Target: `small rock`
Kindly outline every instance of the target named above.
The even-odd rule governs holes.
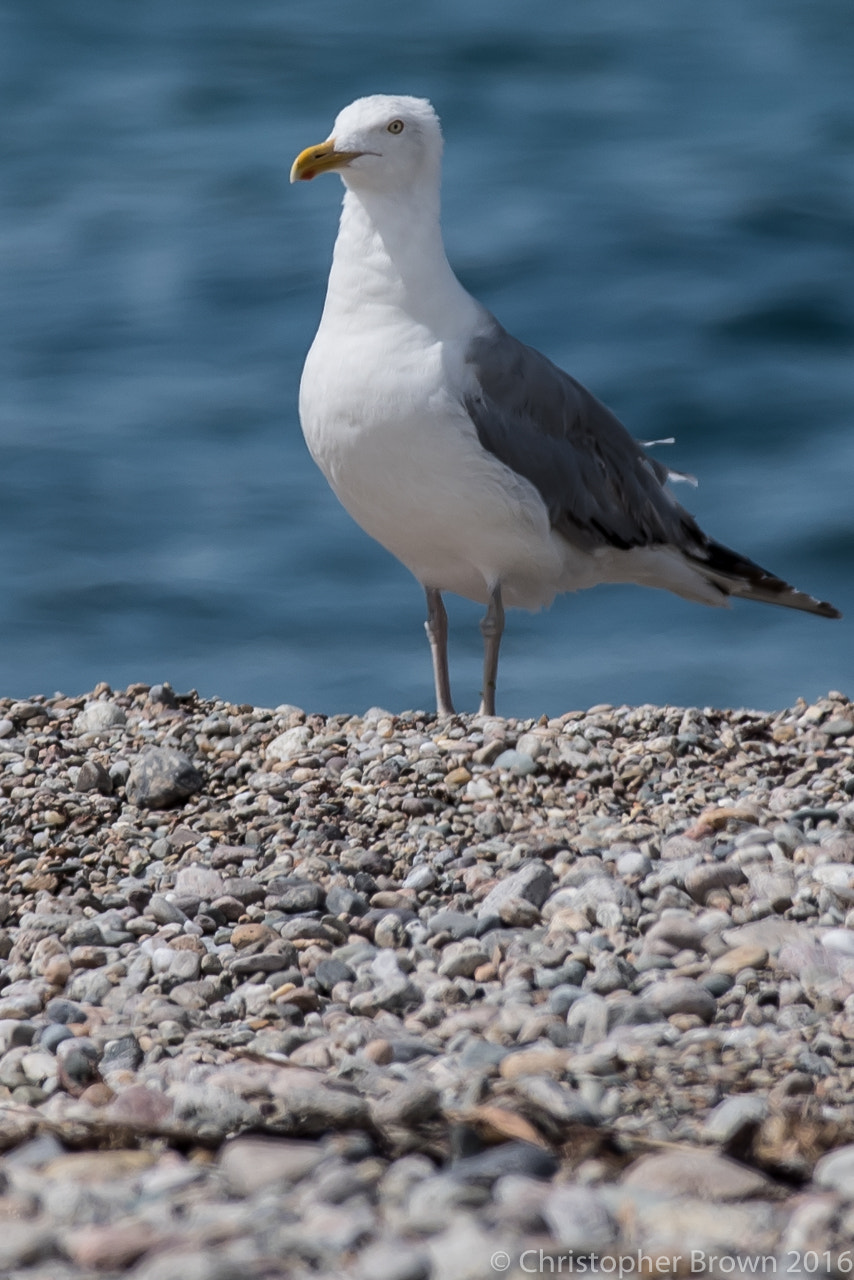
[[[489,959],[489,953],[478,943],[472,939],[464,939],[459,942],[450,943],[442,950],[442,957],[438,967],[439,976],[451,978],[460,977],[470,977],[478,967],[486,963]]]
[[[502,1078],[509,1081],[516,1080],[523,1076],[549,1076],[557,1078],[562,1077],[568,1067],[571,1056],[566,1049],[554,1048],[529,1048],[510,1053],[501,1062],[499,1071]]]
[[[754,1128],[764,1119],[768,1112],[768,1104],[765,1098],[746,1094],[731,1096],[723,1100],[709,1115],[703,1127],[703,1133],[714,1142],[726,1146]]]
[[[854,1144],[847,1144],[821,1157],[818,1161],[813,1172],[813,1181],[819,1186],[835,1192],[846,1200],[854,1200]]]
[[[594,1188],[570,1184],[553,1188],[542,1204],[542,1215],[562,1248],[575,1251],[582,1251],[612,1244],[618,1237],[618,1228],[600,1193]]]
[[[744,969],[763,969],[767,966],[769,958],[768,952],[764,947],[747,944],[733,948],[717,958],[712,965],[713,972],[728,975],[733,977]]]
[[[219,1163],[220,1171],[231,1191],[238,1196],[249,1196],[267,1186],[297,1182],[309,1175],[325,1159],[325,1152],[316,1142],[294,1139],[279,1139],[260,1136],[243,1136],[231,1140],[224,1146]]]
[[[363,916],[369,911],[369,904],[363,895],[348,888],[336,885],[330,888],[326,895],[326,910],[330,915]]]
[[[284,732],[272,740],[266,748],[266,758],[284,763],[294,762],[300,756],[305,754],[305,750],[313,735],[311,730],[306,725],[299,725]]]
[[[130,1220],[125,1222],[106,1224],[93,1224],[77,1228],[68,1233],[63,1240],[64,1249],[78,1266],[93,1270],[122,1272],[157,1243],[158,1235],[150,1223],[139,1220]]]
[[[697,1016],[707,1023],[711,1022],[715,1015],[716,1003],[713,995],[698,982],[690,978],[670,978],[654,984],[645,991],[645,998],[664,1018],[679,1014],[687,1014]]]
[[[80,792],[96,791],[103,795],[107,796],[111,794],[113,789],[113,781],[109,774],[102,764],[95,760],[87,759],[78,771],[75,784],[75,789]],[[105,704],[94,704],[98,706]]]

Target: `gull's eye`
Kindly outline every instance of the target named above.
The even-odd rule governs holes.
[[[400,134],[404,128],[404,122],[398,118],[390,122],[387,127],[387,131],[392,134]]]

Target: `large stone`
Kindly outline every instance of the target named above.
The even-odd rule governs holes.
[[[127,724],[127,716],[125,711],[114,703],[109,701],[96,701],[87,705],[76,718],[74,726],[77,734],[97,733],[120,728]]]
[[[127,798],[132,803],[143,808],[159,809],[166,808],[181,802],[202,789],[205,781],[190,759],[183,753],[171,748],[153,747],[145,750],[133,763],[126,785]]]
[[[624,1185],[637,1188],[647,1193],[671,1196],[685,1196],[720,1202],[738,1201],[766,1193],[770,1190],[773,1184],[761,1173],[724,1156],[708,1151],[698,1149],[687,1151],[667,1151],[644,1156],[631,1165],[623,1177]]]
[[[279,1139],[260,1136],[241,1136],[227,1143],[220,1158],[220,1170],[230,1190],[238,1196],[249,1196],[267,1186],[297,1182],[311,1173],[327,1154],[317,1142],[297,1139]]]
[[[818,1186],[834,1192],[847,1200],[854,1200],[854,1144],[849,1144],[840,1147],[822,1157],[816,1164],[813,1175],[813,1180]]]
[[[664,1018],[677,1014],[689,1014],[699,1017],[708,1024],[715,1016],[716,1004],[714,996],[698,982],[690,978],[670,978],[656,983],[645,991],[644,997]]]
[[[478,914],[481,917],[499,916],[503,905],[516,898],[524,899],[538,908],[542,907],[548,896],[554,882],[554,877],[550,867],[540,860],[532,860],[498,883],[487,895],[479,905]]]

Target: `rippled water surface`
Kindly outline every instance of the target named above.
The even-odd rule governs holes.
[[[605,588],[560,599],[548,614],[510,614],[500,674],[500,709],[530,716],[606,700],[777,706],[836,686],[852,694],[854,516],[854,24],[843,0],[728,0],[702,7],[677,0],[429,3],[148,0],[144,6],[36,0],[0,8],[0,267],[0,660],[2,693],[81,692],[99,681],[159,680],[265,706],[289,702],[324,711],[433,705],[421,591],[407,573],[349,522],[306,454],[295,411],[299,371],[319,317],[341,192],[337,178],[289,188],[292,155],[325,136],[339,107],[364,92],[407,92],[431,96],[446,126],[445,225],[449,254],[463,281],[519,336],[544,350],[611,404],[638,438],[678,437],[666,459],[700,477],[700,490],[681,495],[709,531],[848,613],[842,624],[741,602],[725,613],[635,588]],[[462,601],[452,605],[452,674],[459,705],[476,706],[480,663],[479,608]]]

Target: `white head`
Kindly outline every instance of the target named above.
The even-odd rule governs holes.
[[[439,120],[429,100],[406,96],[375,95],[356,100],[338,114],[330,137],[323,143],[302,151],[295,161],[291,171],[291,181],[308,180],[323,172],[336,171],[349,188],[391,192],[410,187],[427,177],[432,181],[437,180],[442,150],[442,136]]]

